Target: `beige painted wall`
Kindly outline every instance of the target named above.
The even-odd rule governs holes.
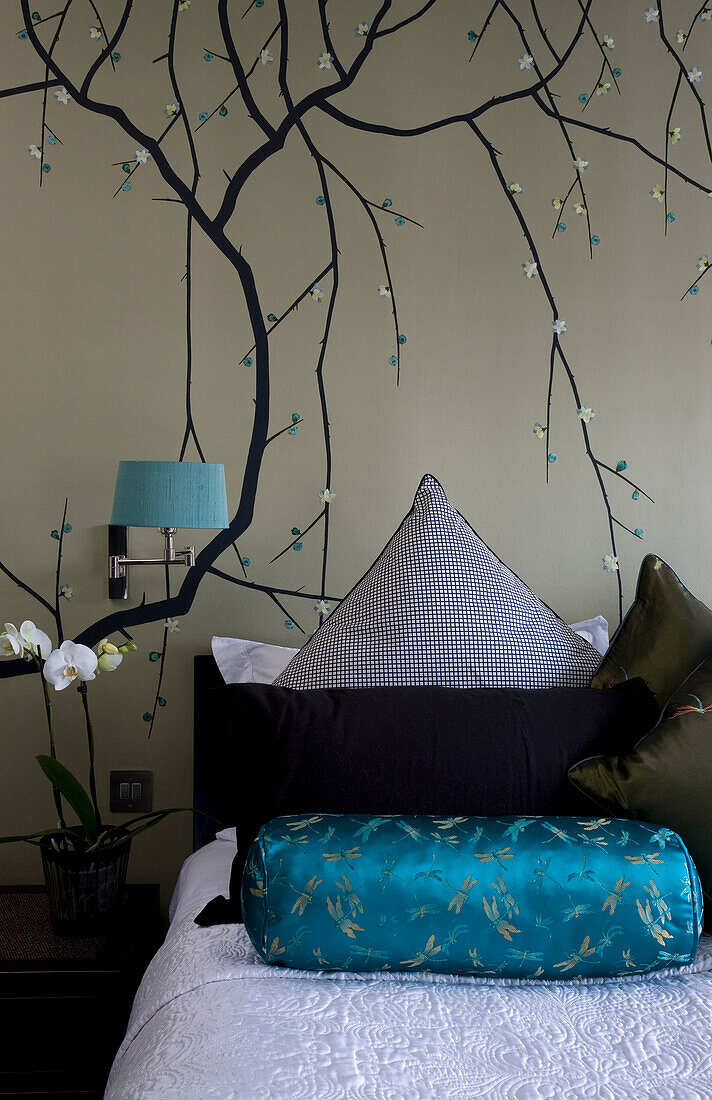
[[[568,620],[600,613],[617,620],[615,579],[600,568],[610,544],[602,500],[584,450],[571,391],[560,371],[554,385],[552,448],[558,457],[545,484],[545,447],[530,430],[545,419],[551,318],[540,281],[521,277],[528,249],[482,149],[464,123],[407,139],[358,132],[312,111],[305,119],[314,141],[370,200],[387,197],[423,229],[377,214],[388,248],[405,344],[399,388],[389,363],[394,336],[376,240],[362,209],[345,186],[330,180],[341,249],[341,287],[325,366],[334,466],[327,590],[338,597],[361,575],[407,509],[421,475],[430,470],[493,549]],[[153,163],[136,171],[131,192],[111,198],[137,145],[111,121],[50,99],[47,121],[64,143],[46,150],[52,169],[37,187],[38,165],[26,148],[40,139],[41,93],[0,101],[3,166],[1,294],[3,341],[0,512],[0,559],[29,584],[52,597],[56,529],[65,495],[71,498],[64,578],[77,592],[65,615],[68,637],[113,610],[105,591],[105,537],[119,458],[177,458],[184,427],[184,209],[152,200],[171,195]],[[490,110],[479,123],[499,151],[504,175],[525,185],[519,200],[569,331],[564,342],[585,404],[597,410],[590,432],[599,458],[614,465],[619,458],[657,503],[632,502],[630,487],[607,477],[613,511],[626,526],[645,528],[644,543],[618,529],[625,603],[631,602],[640,557],[648,550],[661,554],[700,597],[710,600],[710,283],[679,302],[712,244],[708,194],[671,178],[668,201],[677,218],[665,237],[662,209],[648,194],[664,173],[632,145],[573,129],[576,150],[591,162],[585,176],[593,230],[602,240],[589,261],[584,220],[568,210],[566,232],[554,235],[552,196],[567,192],[572,161],[556,125],[527,100]],[[161,644],[160,622],[135,631],[141,651],[92,687],[101,788],[107,797],[110,767],[153,768],[156,805],[188,804],[191,797],[191,661],[216,632],[298,645],[270,599],[206,577],[170,648],[163,692],[168,702],[148,743],[142,713],[152,705],[156,670],[146,655]],[[498,15],[471,65],[467,31],[480,28],[490,3],[440,0],[420,21],[378,43],[353,88],[333,101],[355,117],[408,128],[462,111],[532,82],[516,63],[523,46],[506,19]],[[263,464],[254,524],[239,542],[253,580],[278,587],[318,589],[321,564],[320,534],[270,567],[268,560],[317,515],[323,479],[323,445],[314,372],[326,306],[308,299],[272,336],[272,431],[300,412],[305,424],[270,444]],[[252,342],[238,279],[198,230],[194,258],[194,418],[207,459],[225,462],[230,503],[238,500],[252,413],[252,375],[240,361]],[[264,312],[280,313],[329,261],[328,239],[315,166],[296,132],[245,188],[229,230],[254,268]],[[561,111],[638,139],[664,156],[666,115],[677,73],[640,4],[596,0],[591,11],[597,33],[613,35],[622,93],[595,98],[582,117],[578,94],[593,88],[602,62],[594,38],[584,36],[554,88]],[[52,824],[51,799],[32,757],[46,747],[39,683],[25,677],[0,682],[0,832],[16,832]],[[93,93],[121,104],[150,134],[160,134],[171,93],[164,63],[150,63],[165,50],[171,3],[136,3],[115,73],[101,71]],[[202,61],[204,47],[222,52],[213,3],[197,0],[179,18],[176,58],[184,103],[192,124],[234,86],[226,63]],[[212,214],[230,173],[262,137],[232,97],[227,118],[214,117],[196,137],[202,169],[199,198]],[[136,844],[129,874],[169,889],[191,843],[188,817],[168,822]],[[315,65],[322,46],[314,2],[290,3],[290,79],[295,97],[336,78]],[[703,145],[697,109],[685,80],[672,120],[685,134],[670,153],[682,170],[712,191],[712,167]],[[3,86],[42,80],[42,65],[15,32],[23,25],[18,3],[0,6]],[[96,57],[86,5],[76,4],[67,21],[56,56],[76,76]],[[249,64],[277,21],[275,0],[258,9],[233,4],[236,40]],[[352,28],[377,10],[373,1],[331,0],[329,8],[336,45],[348,61],[361,44]],[[71,768],[84,766],[79,700],[68,691],[56,701],[60,755]],[[545,0],[539,7],[557,49],[568,43],[581,12],[575,0]],[[1,621],[51,623],[26,594],[0,575]],[[20,845],[0,849],[0,880],[39,881],[37,851]],[[250,87],[272,122],[282,116],[276,64],[256,68]],[[683,58],[712,81],[712,24],[698,24]],[[688,24],[698,4],[672,0],[664,6],[669,33]],[[161,598],[162,574],[132,574],[133,597]],[[175,126],[164,148],[186,179],[190,170],[181,129]],[[552,65],[524,3],[516,3],[538,61]],[[318,625],[311,601],[286,600],[308,631]],[[133,549],[157,550],[153,532],[133,532]],[[123,4],[100,4],[107,26],[114,26]],[[417,6],[394,0],[393,23]],[[216,564],[233,572],[233,551]]]

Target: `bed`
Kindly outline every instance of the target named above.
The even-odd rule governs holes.
[[[217,840],[206,819],[196,815],[195,851],[184,863],[170,905],[171,924],[164,943],[149,966],[136,997],[126,1036],[117,1054],[105,1095],[110,1100],[169,1098],[310,1098],[381,1100],[420,1098],[516,1100],[595,1097],[605,1100],[712,1097],[712,936],[704,936],[693,965],[650,975],[559,982],[403,973],[310,973],[266,965],[252,947],[242,925],[196,926],[193,918],[215,894],[226,893],[235,846],[234,831],[226,828]],[[219,780],[220,729],[206,719],[210,696],[221,684],[212,658],[196,658],[195,806],[229,823],[225,789]]]

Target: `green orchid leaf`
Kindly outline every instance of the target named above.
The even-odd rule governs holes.
[[[54,827],[29,834],[8,836],[0,837],[0,844],[24,841],[30,843],[38,843],[37,838],[41,838],[45,836],[69,836],[76,840],[78,832],[74,829],[68,828],[63,829]]]
[[[61,793],[77,815],[84,829],[86,838],[89,845],[93,844],[97,838],[98,826],[96,815],[89,796],[81,784],[71,772],[57,760],[49,756],[39,754],[36,758],[40,766],[52,784],[59,789]]]
[[[109,829],[102,833],[89,850],[111,846],[118,847],[129,842],[131,838],[143,832],[157,824],[170,814],[185,812],[200,812],[187,807],[180,807],[148,812],[131,819],[127,822]],[[140,822],[145,823],[134,829],[129,828]]]

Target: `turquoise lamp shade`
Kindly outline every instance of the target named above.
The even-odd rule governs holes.
[[[224,465],[217,463],[158,461],[120,461],[110,523],[117,526],[195,529],[223,529],[229,527],[224,470]]]

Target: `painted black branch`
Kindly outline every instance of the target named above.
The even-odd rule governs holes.
[[[306,636],[306,632],[295,618],[279,600],[273,592],[268,590],[266,594],[286,616],[288,621],[292,622],[302,634]]]
[[[296,543],[302,540],[304,535],[305,535],[324,517],[327,505],[325,504],[323,509],[311,523],[302,531],[282,550],[273,558],[270,560],[269,564],[272,564],[278,560],[284,554],[294,547]]]
[[[326,49],[332,60],[337,73],[342,80],[346,80],[347,76],[345,69],[338,57],[331,38],[329,23],[326,14],[326,8],[329,0],[318,0],[319,13],[322,31],[322,35]]]
[[[159,671],[149,727],[147,737],[149,740],[152,734],[159,705],[160,694],[164,672],[167,649],[169,631],[164,622],[164,628],[160,657]],[[170,585],[169,566],[164,566],[165,577],[166,599],[169,600],[171,592]]]
[[[163,131],[156,141],[156,145],[160,145],[172,127],[178,120],[182,112],[180,112],[172,117]],[[127,174],[126,178],[113,194],[112,198],[116,198],[123,190],[123,183],[130,179],[140,166],[140,163],[137,159],[136,162]],[[164,199],[155,199],[152,201],[170,201],[182,203],[182,199],[174,199],[166,198]],[[116,162],[111,166],[115,166],[128,162]]]
[[[68,506],[68,497],[65,501],[61,525],[58,533],[59,535],[56,570],[55,587],[55,610],[54,615],[57,627],[58,637],[58,645],[61,645],[64,639],[62,619],[60,604],[61,597],[60,593],[61,571],[63,544]]]
[[[227,8],[228,0],[218,0],[218,15],[222,36],[230,63],[242,98],[249,115],[259,126],[268,139],[274,136],[275,130],[260,110],[250,90],[246,75],[237,51],[232,34]]]
[[[400,333],[397,310],[397,304],[390,267],[388,260],[385,242],[381,233],[376,219],[371,208],[377,205],[367,200],[349,179],[326,157],[322,157],[323,161],[335,175],[345,183],[360,202],[370,221],[378,242],[384,268],[386,285],[389,289],[392,303],[392,313],[395,331],[395,352],[397,360],[397,386],[400,380],[400,345],[398,337]]]
[[[126,28],[134,0],[125,0],[125,6],[116,29],[111,39],[107,39],[107,44],[97,57],[87,73],[81,87],[81,97],[88,97],[91,85],[96,74],[108,57],[112,55]]]
[[[89,0],[89,3],[97,19],[97,21],[104,37],[105,41],[108,41],[108,36],[101,16],[95,4],[94,0]],[[113,56],[113,50],[109,57],[111,62],[112,70],[116,72]]]
[[[185,302],[186,310],[186,346],[185,431],[178,459],[183,462],[188,442],[192,436],[201,463],[205,461],[193,419],[191,394],[193,359],[192,328],[192,238],[193,214],[188,208],[186,228],[186,259],[185,272],[186,294]],[[174,4],[169,32],[168,61],[168,69],[171,86],[175,99],[181,106],[180,112],[189,148],[193,172],[191,186],[191,194],[195,200],[200,176],[200,169],[194,140],[187,112],[184,108],[175,66],[175,45],[179,0],[174,0]]]
[[[420,18],[436,3],[436,0],[428,0],[417,11],[410,16],[405,18],[398,23],[377,32],[374,36],[376,38],[381,38],[394,33],[400,30],[404,27],[414,22]]]
[[[371,23],[371,30],[367,36],[363,47],[348,70],[345,80],[340,80],[326,87],[312,91],[290,110],[271,138],[246,158],[231,178],[225,192],[221,206],[214,220],[217,229],[223,229],[231,217],[241,190],[244,185],[258,167],[277,151],[281,150],[290,131],[308,110],[325,102],[327,98],[348,87],[352,84],[371,52],[378,27],[390,8],[392,0],[385,0]]]
[[[686,296],[691,293],[692,289],[697,285],[704,276],[710,269],[710,265],[701,270],[700,274],[691,285],[685,292],[679,301],[683,301]]]
[[[60,85],[60,81],[56,80],[45,80],[29,84],[0,90],[0,99],[34,91],[45,91]]]
[[[299,424],[303,423],[303,418],[300,417],[298,420],[294,421],[267,438],[266,445],[270,444],[275,439],[288,432]]]
[[[556,51],[551,43],[547,30],[543,25],[537,7],[536,0],[530,0],[530,5],[535,22],[540,35],[550,53],[557,62],[561,59]]]
[[[267,331],[268,337],[290,313],[296,309],[301,302],[310,292],[313,287],[323,278],[328,274],[332,267],[331,261],[329,262],[322,272],[312,281],[308,285],[292,303],[284,311],[271,326]],[[254,344],[239,361],[241,364],[255,349]]]
[[[487,153],[502,191],[526,239],[533,257],[537,263],[538,273],[546,296],[552,311],[553,321],[558,318],[558,309],[539,256],[533,237],[514,195],[510,191],[498,161],[496,150],[472,119],[468,124]],[[586,452],[591,462],[603,499],[608,519],[612,555],[617,556],[614,528],[610,504],[599,465],[591,447],[589,432],[585,421],[580,420],[580,424]],[[568,379],[577,409],[582,406],[581,400],[575,378],[561,345],[559,335],[554,332],[553,347],[563,366]],[[622,600],[622,581],[619,569],[617,572],[619,616],[622,620],[623,605]],[[551,389],[547,403],[550,411]]]
[[[628,478],[624,476],[621,472],[598,459],[596,459],[596,464],[600,467],[612,473],[617,477],[624,481],[648,499],[652,504],[656,502],[641,487]]]
[[[482,116],[494,107],[534,96],[557,75],[567,62],[583,32],[584,18],[582,17],[574,35],[560,59],[551,71],[531,85],[494,97],[472,110],[456,114],[411,128],[401,128],[379,123],[374,123],[358,119],[343,112],[327,101],[316,104],[320,109],[342,123],[362,131],[400,137],[407,137],[423,135],[459,122],[469,123]],[[586,0],[586,12],[594,0]],[[329,95],[338,89],[335,84],[330,91]]]
[[[617,81],[617,78],[612,67],[604,46],[595,29],[588,13],[586,13],[586,23],[590,30],[601,54],[603,62],[601,73],[601,77],[607,68],[619,94],[621,94],[620,88]],[[579,7],[583,12],[584,8],[582,0],[578,0]]]
[[[687,80],[691,92],[698,104],[705,141],[709,158],[712,164],[712,143],[708,125],[705,105],[694,83],[688,79],[685,66],[665,34],[663,6],[662,0],[658,0],[659,19],[658,21],[659,33],[661,40],[677,63],[683,77]]]
[[[0,570],[13,582],[37,601],[54,617],[55,611],[54,607],[34,589],[23,581],[15,574],[0,560]],[[6,667],[6,663],[1,663],[0,669]],[[24,664],[24,662],[17,662],[17,663]],[[26,671],[33,671],[31,668]],[[15,662],[10,662],[11,664],[15,664]]]
[[[655,154],[634,137],[616,132],[607,127],[596,126],[581,119],[561,114],[561,118],[568,124],[579,127],[612,139],[631,144],[651,160],[664,167],[665,160]],[[712,187],[696,180],[681,171],[671,164],[669,170],[690,185],[695,187],[706,194],[711,191]],[[550,117],[555,117],[554,113],[537,93],[532,98],[539,108]]]
[[[316,371],[317,382],[322,418],[322,424],[325,452],[325,482],[327,489],[331,486],[332,459],[328,411],[323,373],[334,309],[339,289],[339,252],[332,203],[323,161],[304,123],[300,117],[296,124],[304,142],[317,167],[328,220],[332,271],[332,285]],[[295,110],[287,80],[288,48],[289,27],[285,0],[278,0],[281,26],[280,64],[278,77],[280,89],[289,113]],[[324,518],[324,532],[322,554],[321,589],[323,599],[326,583],[329,536],[329,502],[325,499],[323,512]],[[385,11],[391,0],[387,0],[381,10]],[[320,623],[324,613],[320,612]]]
[[[45,61],[45,76],[42,103],[41,128],[41,140],[39,164],[39,186],[42,187],[44,171],[44,163],[45,137],[47,105],[49,82],[49,64]],[[60,36],[65,19],[73,0],[68,0],[62,11],[49,48],[49,56],[51,56]]]
[[[576,160],[576,154],[570,136],[547,83],[543,83],[543,90],[544,94],[548,100],[568,150],[572,163]],[[589,209],[581,172],[574,169],[574,178],[573,185],[578,187],[580,198],[587,224],[589,257],[593,259],[593,245],[591,241],[591,229]],[[541,80],[543,75],[536,60],[533,56],[523,25],[513,12],[507,2],[503,0],[502,5],[510,18],[516,25],[522,44],[527,55],[532,56],[532,64],[537,75]]]
[[[321,594],[306,592],[300,589],[290,590],[263,585],[236,577],[221,570],[216,567],[210,567],[206,572],[233,583],[239,586],[256,590],[261,592],[272,593],[298,598],[313,600],[320,600]],[[330,602],[339,603],[344,598],[326,595],[324,598]]]
[[[196,128],[196,132],[210,120],[239,90],[238,84],[234,87],[217,105],[209,114],[207,118],[199,122]],[[263,45],[260,52],[264,51],[269,45],[279,30],[279,22]],[[245,79],[248,80],[254,71],[259,60],[259,56],[255,60],[250,68],[245,75]],[[229,63],[229,59],[210,50],[214,56],[222,59]],[[228,179],[232,177],[225,173]]]
[[[499,6],[500,0],[495,0],[486,18],[481,31],[476,40],[468,62],[468,63],[472,61],[485,33],[487,30],[496,11]]]

